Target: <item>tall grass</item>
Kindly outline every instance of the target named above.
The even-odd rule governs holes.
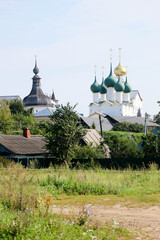
[[[56,194],[79,195],[89,195],[87,194],[100,195],[109,194],[121,196],[130,195],[144,195],[155,194],[160,193],[160,172],[155,164],[151,164],[149,169],[144,169],[140,171],[133,171],[130,168],[123,171],[111,170],[103,170],[98,168],[95,170],[72,170],[64,168],[55,169],[33,170],[27,170],[20,167],[16,167],[12,169],[5,169],[0,171],[1,175],[0,180],[0,197],[1,201],[13,208],[18,205],[20,209],[25,208],[28,204],[32,205],[32,202],[35,202],[39,195],[45,195],[47,192],[51,194],[54,192]],[[28,199],[26,203],[24,199]],[[31,198],[31,193],[35,193],[33,194]],[[23,195],[25,196],[23,199]]]
[[[112,224],[107,227],[88,222],[89,213],[84,209],[78,217],[72,216],[53,215],[49,208],[55,198],[50,193],[54,190],[60,193],[75,194],[89,194],[88,189],[90,188],[93,194],[99,194],[103,193],[100,181],[97,183],[91,178],[94,176],[99,175],[99,180],[104,177],[105,173],[104,172],[96,173],[92,171],[87,172],[85,171],[73,171],[64,169],[54,170],[27,170],[18,164],[9,164],[7,169],[0,169],[0,239],[42,239],[46,240],[59,239],[80,239],[84,240],[95,239],[133,239],[133,235],[128,230],[115,226]]]

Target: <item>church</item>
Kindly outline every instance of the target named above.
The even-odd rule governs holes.
[[[54,91],[52,91],[52,96],[50,97],[44,94],[41,87],[41,79],[38,74],[39,73],[39,69],[37,65],[37,60],[35,57],[35,66],[33,70],[34,75],[35,74],[32,79],[32,87],[31,91],[28,96],[27,96],[23,99],[23,103],[25,107],[25,109],[32,108],[33,108],[33,112],[36,117],[37,112],[40,117],[42,112],[42,116],[47,110],[47,114],[51,115],[53,111],[54,111],[61,106],[58,104],[58,100],[55,97]],[[49,110],[49,114],[48,112]]]
[[[111,48],[110,59],[110,72],[108,76],[104,80],[104,76],[102,76],[102,80],[101,84],[98,83],[96,77],[96,70],[95,73],[95,78],[94,82],[91,86],[90,89],[92,93],[93,96],[93,100],[91,104],[90,102],[89,109],[89,117],[95,116],[95,114],[109,115],[116,116],[137,116],[142,117],[143,113],[142,100],[141,96],[138,90],[132,90],[131,86],[128,81],[127,76],[127,72],[126,68],[123,67],[121,63],[121,53],[119,53],[119,62],[118,66],[114,69],[114,73],[113,75],[112,64],[112,50]]]

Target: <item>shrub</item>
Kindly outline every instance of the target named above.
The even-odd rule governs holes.
[[[134,132],[144,132],[144,125],[136,123],[132,123],[126,122],[125,121],[120,123],[115,123],[112,129],[114,131],[119,131]]]

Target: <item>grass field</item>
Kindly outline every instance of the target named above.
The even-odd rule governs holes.
[[[133,234],[126,229],[119,227],[115,227],[113,223],[109,226],[89,222],[90,210],[83,208],[86,203],[95,204],[99,204],[104,203],[103,199],[107,197],[111,200],[106,204],[113,204],[122,200],[130,201],[140,206],[144,203],[155,205],[159,204],[160,194],[160,172],[155,164],[151,164],[149,170],[133,171],[130,168],[124,171],[106,170],[98,169],[94,170],[71,170],[63,168],[56,169],[29,170],[23,169],[21,165],[10,164],[7,169],[0,169],[0,176],[0,239],[62,239],[135,239]],[[56,215],[51,212],[51,206],[58,205],[78,206],[82,208],[81,214],[78,217],[73,214],[66,216],[60,214]]]

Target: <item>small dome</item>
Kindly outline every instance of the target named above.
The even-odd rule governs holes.
[[[39,68],[37,66],[37,60],[35,60],[35,66],[33,70],[34,74],[38,74],[39,72]]]
[[[96,79],[96,75],[95,77],[95,80],[93,84],[92,84],[90,88],[93,93],[97,93],[100,92],[100,86],[97,81]]]
[[[120,76],[118,80],[119,81],[115,84],[114,88],[116,92],[122,92],[124,89],[124,85],[120,80]]]
[[[125,88],[124,89],[124,93],[130,93],[132,89],[127,80],[127,76],[126,78],[126,82],[125,80],[124,86]]]
[[[107,92],[107,88],[104,83],[104,77],[102,80],[102,84],[100,86],[100,93],[102,94],[106,94]]]
[[[126,75],[127,71],[121,64],[120,62],[119,65],[115,68],[114,72],[116,76],[122,76]]]
[[[114,86],[117,81],[116,77],[112,74],[112,63],[110,69],[110,74],[109,75],[105,80],[104,82],[107,87],[114,87]]]

